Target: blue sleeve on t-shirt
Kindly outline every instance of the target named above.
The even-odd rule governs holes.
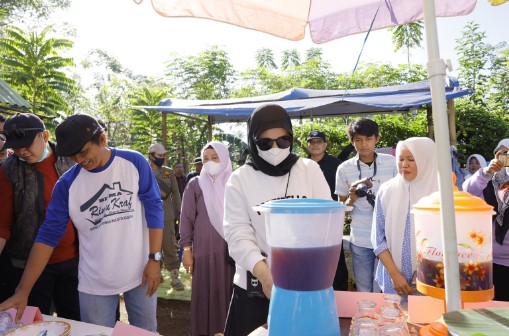
[[[139,191],[138,195],[144,206],[146,222],[148,228],[164,228],[164,220],[162,204],[159,187],[153,172],[144,156],[138,152],[129,150],[121,150],[117,149],[116,151],[118,156],[130,161],[136,168],[139,174]]]
[[[64,174],[57,182],[53,190],[51,199],[46,212],[45,220],[39,229],[35,242],[43,243],[54,248],[59,242],[62,237],[65,233],[69,219],[70,219],[68,202],[69,198],[69,190],[74,180],[79,173],[82,167],[78,165],[74,165],[71,169]]]

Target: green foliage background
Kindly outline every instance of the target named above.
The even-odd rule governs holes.
[[[241,70],[235,69],[227,53],[218,46],[211,46],[193,56],[182,56],[176,52],[168,55],[165,72],[156,77],[135,74],[104,50],[98,49],[91,50],[85,62],[76,65],[68,54],[72,50],[74,35],[69,27],[57,29],[52,25],[51,15],[56,9],[69,7],[70,0],[6,1],[0,5],[0,18],[11,25],[0,26],[0,76],[25,97],[34,106],[31,111],[46,117],[47,126],[52,130],[65,116],[79,112],[93,115],[103,120],[108,130],[109,142],[112,146],[130,148],[145,153],[152,142],[163,142],[170,151],[171,163],[182,161],[187,169],[208,139],[207,118],[202,116],[185,117],[173,114],[164,115],[133,106],[157,105],[163,99],[219,99],[269,94],[296,87],[318,89],[340,89],[344,90],[402,84],[427,79],[423,65],[411,64],[410,50],[422,46],[422,22],[392,28],[395,50],[402,49],[408,53],[408,63],[400,65],[369,63],[360,63],[355,73],[335,73],[320,48],[311,48],[302,55],[295,49],[286,50],[278,61],[272,50],[262,47],[256,53],[254,66]],[[455,100],[458,149],[466,154],[480,153],[489,160],[494,146],[500,139],[508,136],[507,113],[509,106],[509,49],[505,43],[491,45],[486,42],[486,35],[476,23],[471,22],[466,25],[456,46],[460,64],[458,71],[462,85],[474,90],[473,96]],[[380,147],[394,147],[399,140],[414,136],[432,136],[426,110],[422,107],[410,113],[375,115],[371,117],[380,125]],[[336,155],[349,143],[345,130],[346,126],[353,118],[338,117],[294,121],[295,150],[299,155],[307,156],[306,137],[309,130],[320,129],[328,134],[329,153]],[[213,125],[212,139],[229,142],[235,166],[241,165],[246,158],[245,125]],[[85,84],[80,74],[86,71],[93,79]],[[13,25],[18,20],[32,23],[23,28]],[[165,122],[167,131],[165,136],[162,130]]]

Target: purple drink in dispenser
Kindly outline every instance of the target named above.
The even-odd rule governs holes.
[[[270,335],[340,335],[335,299],[332,285],[339,258],[342,240],[345,206],[336,201],[315,199],[288,199],[268,202],[256,208],[257,211],[265,212],[267,241],[270,249],[269,262],[274,284],[271,296],[268,322]]]

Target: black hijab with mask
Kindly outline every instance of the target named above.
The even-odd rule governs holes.
[[[261,105],[253,111],[247,122],[248,126],[248,145],[250,157],[246,163],[251,166],[256,170],[259,170],[264,173],[271,176],[284,176],[290,171],[294,164],[298,161],[299,157],[291,152],[293,144],[290,145],[290,153],[286,159],[276,166],[271,165],[259,156],[257,147],[254,140],[259,137],[264,131],[274,128],[282,128],[288,131],[293,140],[293,130],[289,115],[283,107],[273,104]]]

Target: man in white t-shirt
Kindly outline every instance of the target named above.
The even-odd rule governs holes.
[[[336,193],[339,197],[339,201],[353,208],[351,215],[350,249],[352,256],[352,264],[357,292],[373,292],[375,287],[374,280],[374,273],[376,265],[376,259],[371,242],[371,233],[374,201],[380,185],[393,177],[397,174],[396,160],[392,155],[384,154],[377,154],[374,149],[379,140],[378,124],[372,120],[363,118],[354,121],[349,125],[347,130],[351,142],[357,152],[356,156],[342,163],[338,168],[336,175]]]
[[[163,223],[162,203],[158,185],[147,161],[141,153],[108,147],[106,134],[96,119],[84,114],[76,114],[67,118],[56,128],[57,154],[72,158],[77,164],[60,177],[54,188],[44,221],[39,229],[21,280],[13,296],[0,305],[0,311],[13,307],[17,309],[16,322],[20,319],[26,306],[28,294],[44,268],[53,250],[65,231],[67,222],[71,219],[78,234],[80,255],[78,268],[79,278],[78,288],[81,318],[84,322],[113,327],[116,321],[116,311],[119,301],[119,295],[123,293],[130,324],[153,332],[157,332],[157,288],[160,282]]]

